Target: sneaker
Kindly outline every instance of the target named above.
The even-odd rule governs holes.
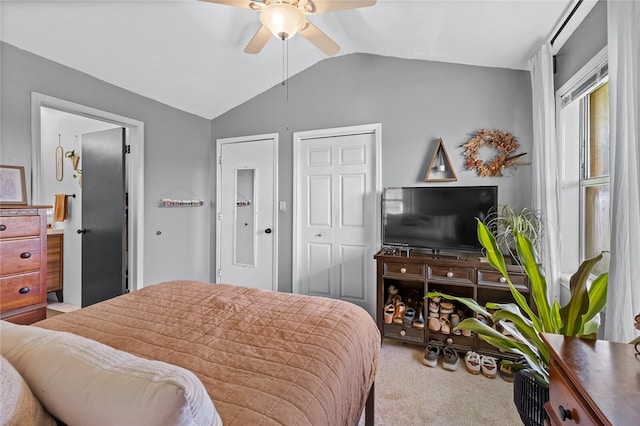
[[[498,372],[502,379],[509,382],[513,382],[514,378],[514,374],[511,368],[512,367],[508,367],[504,364],[504,360],[500,362],[500,368],[499,366]]]
[[[486,377],[492,379],[496,378],[497,372],[497,365],[496,358],[489,356],[481,356],[481,373]]]
[[[473,351],[468,351],[465,356],[465,366],[468,372],[475,375],[480,374],[481,370],[481,356]]]
[[[440,348],[437,346],[429,344],[426,348],[423,359],[424,364],[430,367],[436,367],[437,365],[438,358],[440,355]]]
[[[459,357],[456,351],[448,346],[443,349],[443,360],[442,367],[447,370],[453,371],[457,370]]]

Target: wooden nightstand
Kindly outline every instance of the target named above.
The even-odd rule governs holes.
[[[551,334],[543,334],[542,338],[551,351],[550,374],[550,401],[544,405],[553,425],[637,425],[640,418],[640,358],[636,357],[633,345],[597,340],[590,340]]]

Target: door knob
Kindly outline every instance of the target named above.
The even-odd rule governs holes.
[[[272,229],[270,228],[266,228],[264,232],[267,234],[270,234],[272,231]]]
[[[87,233],[87,229],[78,229],[77,232],[79,234],[85,234]]]

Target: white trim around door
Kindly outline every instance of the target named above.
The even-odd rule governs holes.
[[[43,203],[41,191],[42,185],[42,164],[45,160],[42,155],[41,128],[41,106],[101,121],[112,123],[127,129],[128,138],[127,143],[130,147],[127,170],[127,182],[129,218],[129,257],[128,261],[129,269],[129,290],[133,291],[144,287],[143,273],[144,267],[144,123],[137,120],[35,92],[31,92],[31,141],[32,163],[32,203]]]
[[[273,232],[270,230],[272,237],[272,291],[278,291],[278,237],[279,233],[278,212],[278,186],[279,182],[278,165],[278,133],[266,134],[218,139],[216,141],[216,153],[213,166],[216,171],[216,208],[215,217],[216,243],[215,247],[216,253],[216,263],[213,282],[220,283],[220,266],[222,262],[221,255],[223,249],[221,239],[221,211],[223,191],[221,178],[222,174],[222,147],[226,144],[238,144],[250,142],[257,142],[272,143],[273,155],[273,177],[271,182],[273,189],[272,212],[273,224],[272,226]]]
[[[301,205],[307,195],[301,192],[305,186],[304,182],[300,182],[301,164],[302,146],[306,141],[329,138],[367,134],[372,134],[374,139],[374,146],[373,159],[374,163],[373,170],[374,174],[372,184],[375,195],[375,207],[371,213],[375,218],[375,244],[379,249],[381,242],[381,215],[380,208],[382,189],[382,168],[381,161],[382,157],[381,136],[381,123],[368,124],[336,128],[297,132],[293,136],[293,226],[292,289],[294,293],[301,293],[301,258],[301,231],[303,222]],[[373,259],[374,251],[370,255],[370,267],[374,269],[372,277],[375,277],[375,263]]]

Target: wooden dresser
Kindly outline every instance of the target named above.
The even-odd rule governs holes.
[[[47,229],[47,266],[46,293],[55,292],[58,302],[62,303],[63,301],[64,253],[64,229]]]
[[[29,324],[44,319],[46,315],[46,292],[47,258],[46,211],[51,206],[28,206],[0,205],[0,288],[1,292],[0,307],[0,318],[14,323]]]
[[[551,356],[550,369],[550,401],[544,405],[552,425],[640,425],[640,357],[636,357],[633,345],[597,340],[590,340],[551,334],[543,334],[542,338],[550,349]]]

